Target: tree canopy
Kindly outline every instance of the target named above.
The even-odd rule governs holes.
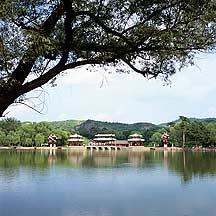
[[[26,93],[40,87],[49,82],[53,83],[57,75],[69,69],[88,64],[95,65],[114,65],[118,71],[122,69],[121,64],[147,78],[162,76],[165,80],[183,66],[193,63],[194,55],[199,52],[213,52],[215,48],[215,38],[216,4],[215,0],[181,0],[162,0],[88,0],[33,0],[29,1],[11,0],[3,0],[0,6],[0,117],[11,104],[24,101]]]

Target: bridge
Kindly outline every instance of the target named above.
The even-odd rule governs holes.
[[[107,145],[99,146],[89,145],[84,147],[88,150],[97,150],[95,151],[103,150],[103,151],[107,150],[111,151],[112,150],[116,150],[114,151],[125,149],[125,147],[117,146],[105,146]]]

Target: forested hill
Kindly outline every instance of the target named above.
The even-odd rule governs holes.
[[[130,130],[149,129],[157,126],[151,123],[140,123],[128,124],[124,123],[110,122],[106,122],[91,120],[86,120],[88,121],[85,121],[81,124],[74,127],[77,129],[84,129],[89,130],[93,128],[96,128],[100,130],[106,130],[104,129],[113,130]]]
[[[191,122],[203,122],[207,123],[216,122],[216,118],[196,118],[192,117],[187,119]],[[171,122],[162,123],[157,126],[163,127],[167,127],[170,125],[168,124],[181,122],[180,118],[176,120]]]
[[[77,131],[83,130],[88,131],[94,130],[99,132],[114,131],[118,130],[123,131],[127,130],[134,131],[145,130],[152,129],[158,127],[167,127],[171,123],[175,123],[180,122],[180,119],[170,122],[164,123],[157,125],[150,123],[142,122],[130,124],[125,123],[111,122],[107,122],[91,120],[73,120],[57,121],[53,121],[49,123],[56,128],[60,128],[72,131],[76,130]],[[192,122],[204,122],[208,123],[215,122],[216,118],[187,118]]]
[[[60,128],[68,130],[82,130],[80,129],[87,130],[95,129],[102,130],[134,130],[151,129],[158,126],[151,123],[144,123],[144,122],[129,124],[124,123],[108,122],[99,121],[91,120],[66,120],[64,121],[58,121],[48,122],[51,124],[56,128]]]
[[[159,128],[157,126],[151,123],[140,123],[128,124],[124,123],[108,122],[97,121],[91,120],[87,120],[79,125],[75,126],[75,130],[77,131],[84,136],[91,138],[92,137],[97,133],[115,133],[118,138],[121,139],[126,139],[131,133],[136,132],[144,133],[148,130]]]
[[[63,121],[55,121],[49,122],[50,124],[56,128],[61,128],[66,130],[73,131],[75,127],[76,126],[81,124],[86,121],[82,120],[65,120]]]

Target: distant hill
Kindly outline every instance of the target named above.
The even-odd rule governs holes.
[[[120,139],[122,138],[123,139],[129,135],[132,133],[130,132],[138,132],[142,133],[147,130],[150,129],[158,128],[158,126],[151,123],[140,123],[128,124],[124,123],[108,122],[97,121],[91,120],[87,120],[80,124],[76,126],[75,125],[75,130],[79,132],[79,133],[83,135],[91,138],[92,137],[96,134],[99,133],[115,133],[118,138]]]
[[[164,128],[168,127],[170,123],[176,123],[180,121],[180,119],[170,122],[164,123],[157,125],[150,123],[142,122],[130,124],[125,123],[111,122],[107,122],[91,120],[75,120],[57,121],[49,122],[56,128],[60,128],[79,133],[84,136],[89,138],[93,138],[95,134],[100,133],[115,133],[117,138],[120,139],[127,139],[128,136],[132,133],[137,132],[142,134],[146,139],[150,136],[151,136],[153,132],[160,128],[164,127]],[[209,123],[211,122],[215,122],[216,118],[190,118],[189,117],[190,121],[205,122]]]
[[[93,128],[97,128],[99,130],[107,129],[110,130],[132,130],[149,129],[157,126],[151,123],[138,123],[130,124],[122,123],[110,122],[106,122],[91,120],[87,120],[76,126],[75,125],[75,129],[79,130],[80,129],[84,129],[89,130]]]
[[[86,121],[80,120],[66,120],[64,121],[54,121],[49,123],[54,126],[56,128],[60,128],[65,129],[71,131],[75,129],[75,126],[77,126],[83,123],[84,122]]]
[[[192,118],[187,118],[192,122],[204,122],[208,123],[215,122],[216,120],[216,118],[198,118],[190,117]],[[181,121],[180,118],[171,122],[163,123],[162,123],[157,126],[164,127],[168,127],[170,123],[176,123]]]

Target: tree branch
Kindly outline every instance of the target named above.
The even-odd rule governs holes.
[[[34,44],[33,46],[29,48],[26,52],[24,56],[20,61],[20,62],[17,67],[13,72],[10,79],[9,78],[8,83],[13,83],[13,80],[15,80],[19,83],[22,84],[31,71],[31,69],[33,66],[39,54],[34,50],[37,50]],[[51,14],[43,24],[41,27],[42,30],[44,34],[49,35],[53,29],[57,22],[59,20],[63,13],[62,6],[62,4],[61,4],[57,6],[57,7]]]
[[[96,23],[105,30],[106,33],[109,33],[118,37],[121,39],[127,44],[132,47],[134,47],[134,44],[126,37],[121,33],[114,30],[103,23],[98,16],[96,16],[89,11],[78,11],[77,13],[76,11],[76,16],[84,15],[88,16],[96,22],[94,23]]]
[[[24,84],[20,89],[19,93],[21,95],[30,91],[43,85],[60,73],[68,69],[72,69],[76,67],[88,64],[102,64],[102,63],[101,59],[87,59],[89,60],[84,60],[71,63],[70,63],[66,65],[62,65],[58,64],[54,67],[48,71],[48,72],[33,80]],[[106,63],[113,61],[113,58],[110,58],[106,60]]]
[[[132,70],[142,75],[146,78],[148,76],[149,72],[149,70],[144,71],[137,68],[132,64],[131,65],[130,61],[125,58],[122,58],[122,61],[126,63]]]

